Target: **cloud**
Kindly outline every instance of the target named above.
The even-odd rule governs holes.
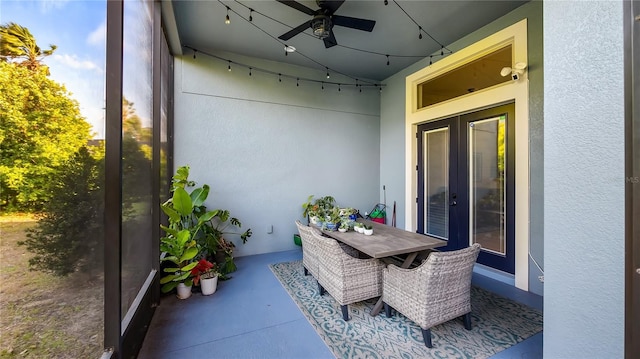
[[[64,7],[69,1],[70,0],[44,0],[40,1],[40,9],[43,14],[47,14],[54,10],[60,9]]]
[[[79,60],[76,55],[61,54],[53,54],[52,56],[54,60],[61,64],[74,69],[91,70],[95,70],[101,72],[102,70],[99,65],[91,61],[85,60]]]
[[[103,46],[106,42],[106,22],[103,21],[95,30],[88,35],[87,40],[86,40],[88,44],[95,45]]]

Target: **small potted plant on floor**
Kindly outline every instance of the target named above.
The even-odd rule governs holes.
[[[219,273],[218,273],[216,264],[208,261],[203,258],[197,264],[191,271],[192,276],[194,285],[200,285],[201,291],[203,295],[210,295],[216,292]]]
[[[162,226],[168,235],[162,238],[160,247],[165,256],[160,259],[164,263],[171,263],[169,267],[164,267],[165,276],[160,279],[161,288],[162,292],[167,293],[176,288],[179,299],[187,299],[191,294],[191,289],[193,282],[191,275],[191,271],[197,264],[194,259],[197,255],[199,251],[196,241],[192,239],[191,233],[188,229],[178,230]]]

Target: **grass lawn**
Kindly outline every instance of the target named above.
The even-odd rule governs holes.
[[[0,286],[0,358],[99,358],[103,350],[103,278],[90,277],[83,273],[75,273],[67,277],[58,277],[42,272],[29,270],[28,261],[30,256],[25,247],[16,244],[25,238],[25,230],[35,226],[37,222],[32,216],[0,216]]]

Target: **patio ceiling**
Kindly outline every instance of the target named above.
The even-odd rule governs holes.
[[[331,72],[338,72],[356,78],[381,81],[408,66],[433,53],[439,53],[442,47],[453,42],[522,5],[528,1],[495,1],[473,0],[445,1],[388,0],[388,6],[381,0],[346,0],[334,14],[377,21],[372,32],[361,31],[339,26],[333,28],[338,45],[326,49],[323,41],[313,36],[310,28],[286,41],[281,40],[277,37],[311,19],[309,15],[278,2],[270,0],[247,0],[177,1],[164,2],[165,22],[174,36],[169,35],[174,53],[192,54],[194,50],[211,53],[221,51],[324,70],[328,67]],[[297,1],[312,10],[319,9],[315,1]],[[293,46],[298,50],[285,56],[284,44]],[[167,16],[171,16],[175,23],[172,32]],[[228,6],[230,23],[224,24]],[[419,27],[423,28],[422,39],[419,39]],[[441,57],[433,57],[434,63]]]

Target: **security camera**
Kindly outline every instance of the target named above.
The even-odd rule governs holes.
[[[503,77],[510,75],[511,75],[512,80],[515,81],[519,80],[521,75],[523,74],[528,64],[521,62],[515,64],[514,68],[508,67],[503,67],[500,73]]]

